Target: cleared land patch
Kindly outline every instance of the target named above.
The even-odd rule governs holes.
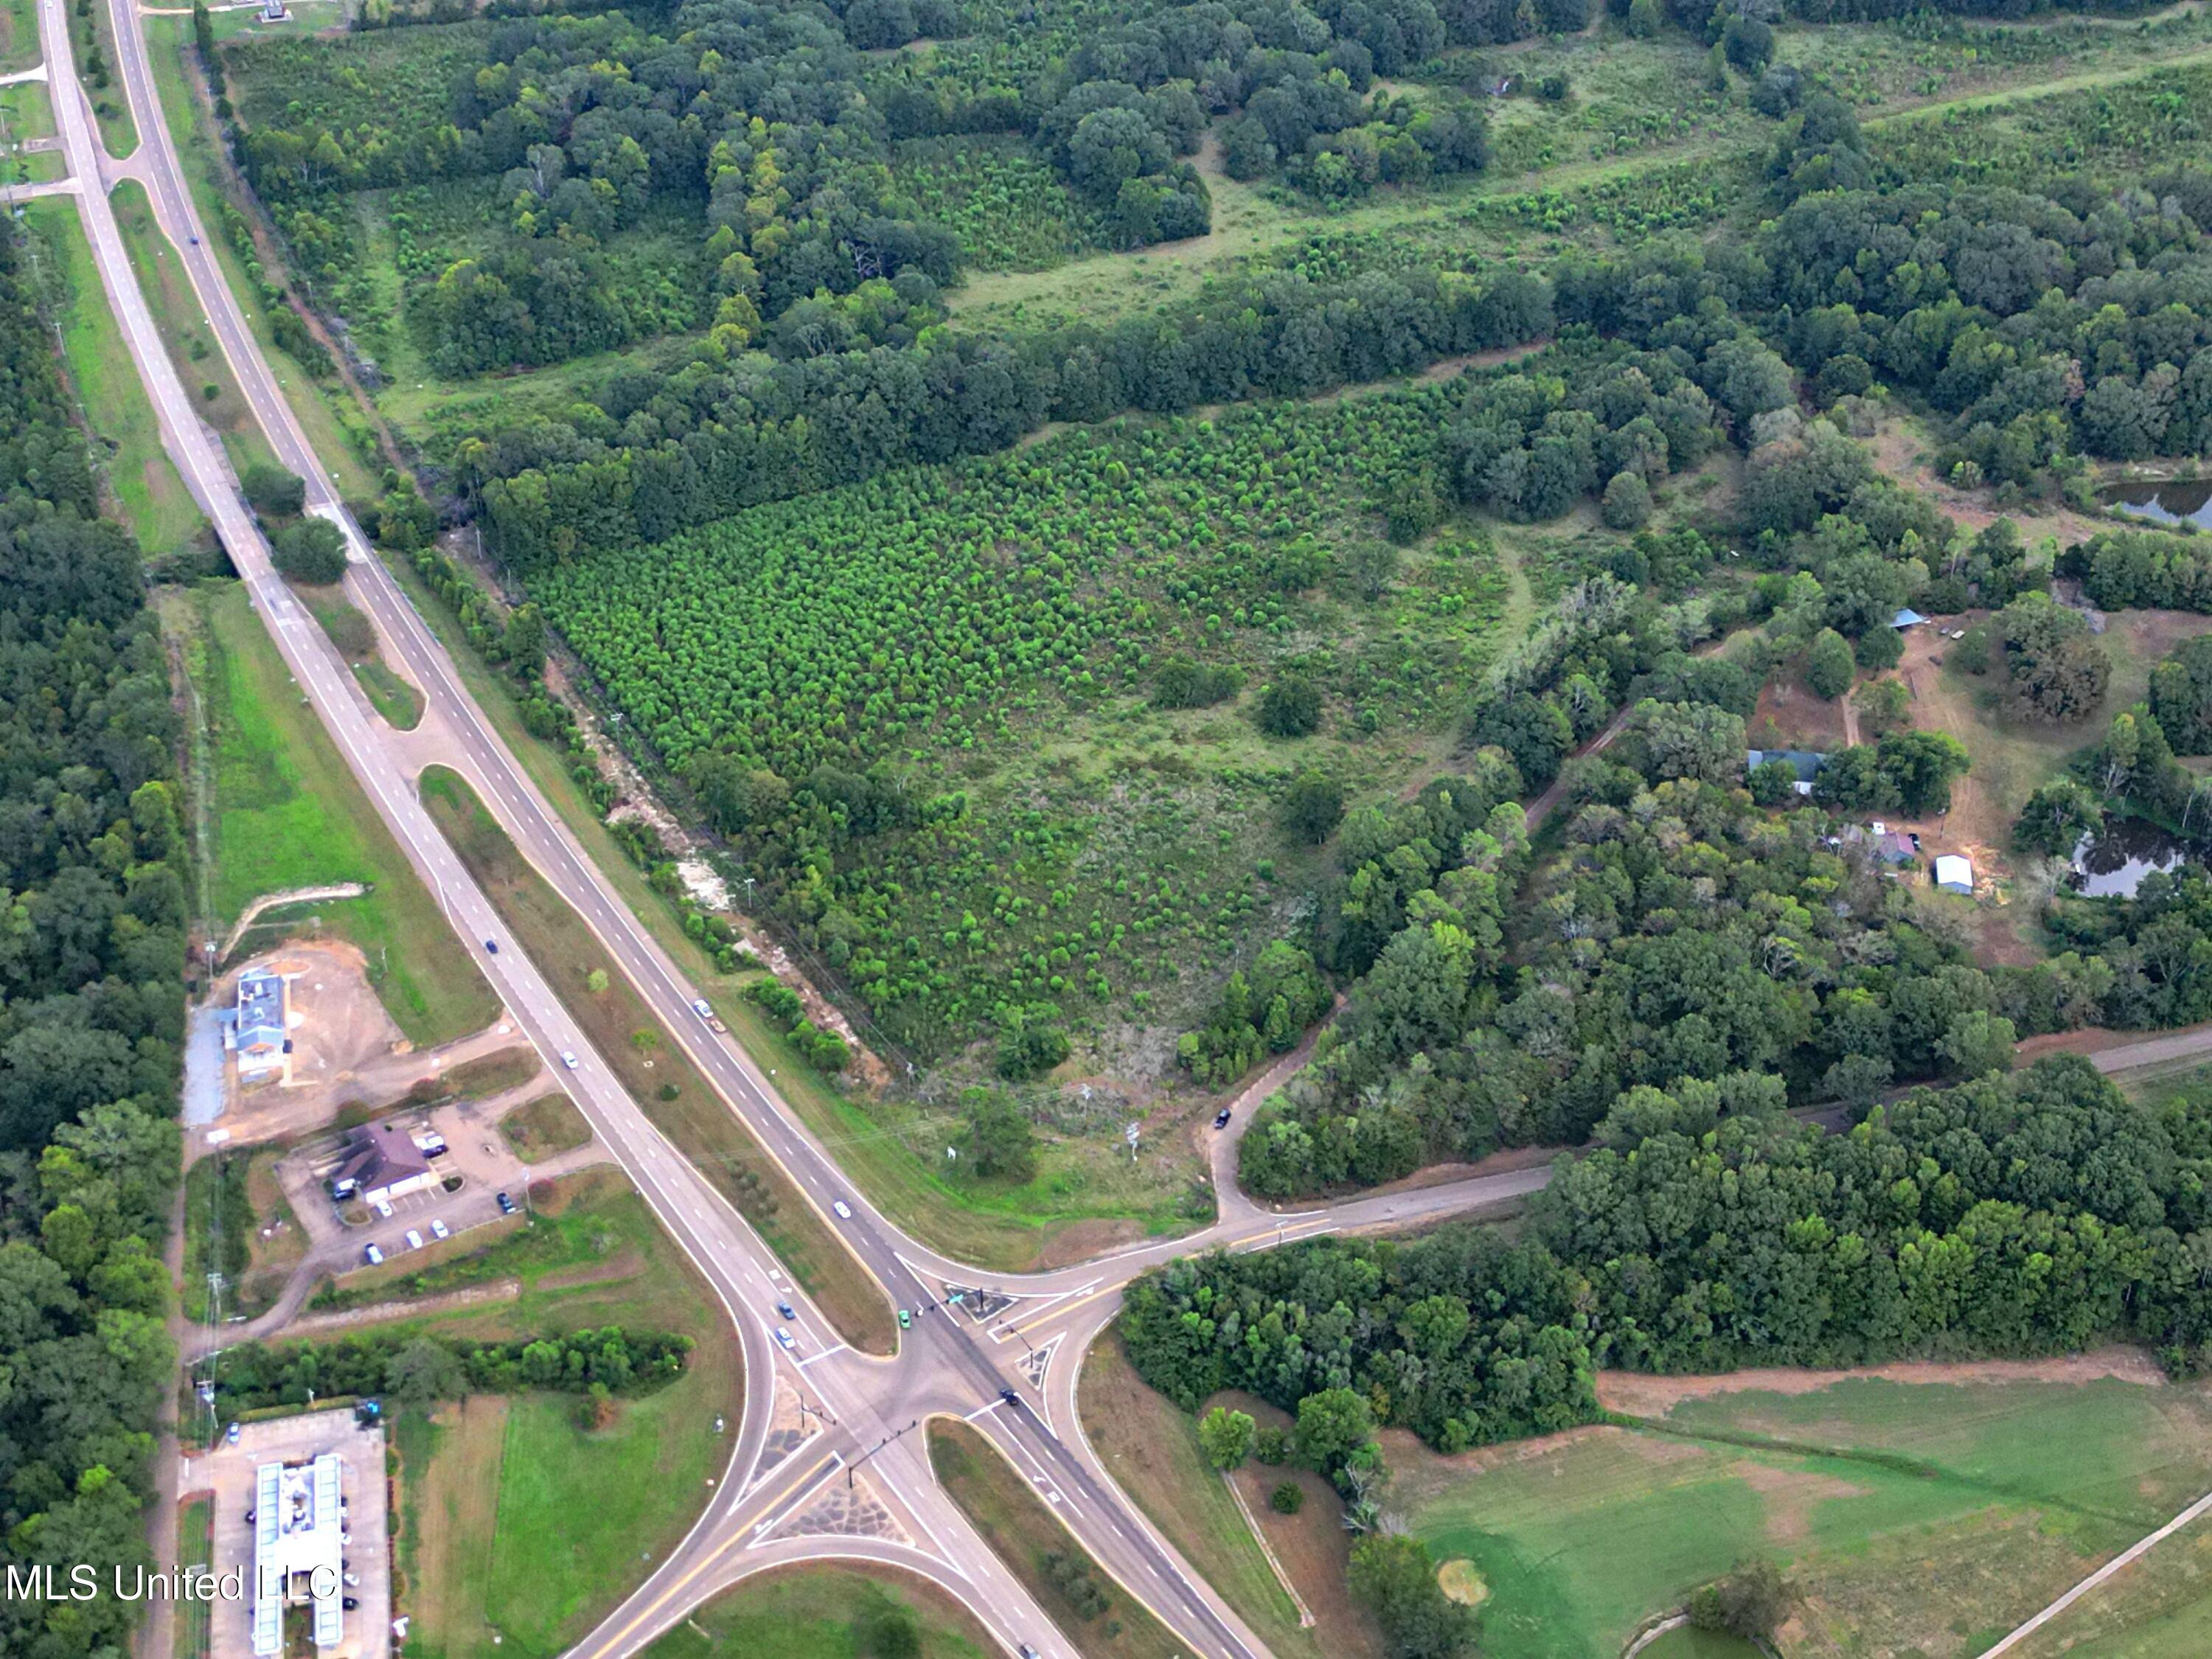
[[[1410,1522],[1441,1559],[1468,1559],[1492,1589],[1483,1611],[1483,1650],[1504,1656],[1613,1652],[1644,1618],[1668,1610],[1747,1554],[1778,1560],[1799,1595],[1782,1644],[1793,1656],[1918,1650],[1933,1659],[1966,1659],[2097,1565],[2154,1528],[2212,1484],[2212,1398],[2205,1389],[2123,1382],[1960,1381],[1918,1384],[1814,1373],[1819,1385],[1796,1391],[1682,1391],[1643,1428],[1599,1428],[1443,1459],[1395,1435],[1389,1441]]]
[[[324,924],[362,951],[370,982],[401,1030],[419,1046],[447,1042],[487,1025],[499,1012],[498,1000],[302,699],[239,583],[215,582],[161,595],[160,613],[198,689],[208,721],[214,759],[213,798],[208,816],[215,840],[210,905],[217,926],[227,926],[251,901],[266,893],[356,880],[373,889],[367,896],[318,905]]]

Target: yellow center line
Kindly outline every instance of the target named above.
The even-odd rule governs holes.
[[[617,1650],[628,1637],[742,1541],[742,1534],[732,1534],[600,1645],[602,1653]],[[772,1514],[776,1506],[837,1461],[834,1453],[826,1455],[787,1486],[763,1510],[763,1514]]]

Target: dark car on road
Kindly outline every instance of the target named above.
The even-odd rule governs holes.
[[[1224,1108],[1218,1113],[1214,1120],[1214,1127],[1218,1130],[1227,1127],[1231,1117],[1231,1109]]]
[[[502,1215],[511,1215],[515,1212],[516,1206],[507,1192],[501,1191],[496,1194],[496,1202]]]

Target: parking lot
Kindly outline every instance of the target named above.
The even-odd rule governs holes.
[[[322,1650],[334,1659],[389,1659],[392,1651],[389,1558],[384,1433],[381,1427],[360,1428],[349,1410],[319,1412],[241,1425],[238,1445],[222,1444],[185,1462],[179,1489],[187,1496],[211,1490],[214,1495],[212,1569],[219,1574],[243,1567],[246,1601],[217,1601],[211,1611],[210,1659],[252,1659],[252,1601],[254,1561],[253,1525],[246,1517],[255,1504],[255,1475],[259,1467],[269,1462],[304,1463],[327,1451],[343,1458],[344,1569],[351,1579],[343,1591],[358,1605],[343,1614],[343,1640],[335,1650]]]
[[[434,1132],[445,1139],[447,1152],[430,1160],[441,1180],[437,1185],[390,1199],[390,1217],[357,1203],[338,1206],[328,1196],[327,1180],[343,1154],[344,1140],[337,1135],[321,1139],[287,1158],[278,1172],[295,1209],[334,1272],[363,1265],[366,1248],[373,1243],[390,1263],[416,1249],[406,1237],[411,1230],[427,1248],[437,1243],[432,1223],[442,1222],[453,1236],[502,1218],[497,1196],[504,1191],[519,1211],[525,1205],[529,1179],[555,1172],[544,1165],[525,1166],[499,1133],[483,1102],[458,1102],[430,1109],[399,1109],[379,1117],[411,1136]]]

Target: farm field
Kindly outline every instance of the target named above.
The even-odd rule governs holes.
[[[1048,1000],[1091,1021],[1104,1068],[1190,1007],[1226,964],[1281,927],[1320,866],[1315,851],[1284,834],[1255,833],[1296,775],[1321,771],[1356,799],[1403,787],[1449,749],[1459,690],[1494,650],[1514,585],[1487,533],[1454,518],[1403,554],[1386,544],[1376,500],[1428,468],[1444,390],[1434,386],[1318,406],[1263,405],[1196,420],[1071,434],[1006,456],[764,507],[659,548],[545,570],[532,585],[550,615],[678,770],[720,749],[796,782],[818,766],[889,767],[921,821],[851,848],[831,900],[848,913],[849,975],[894,1036],[928,1052],[973,1040],[1001,997]],[[1255,730],[1252,714],[1272,677],[1298,673],[1327,689],[1321,734],[1286,742]],[[1150,682],[1160,665],[1182,656],[1233,675],[1199,708],[1163,709]],[[796,605],[815,633],[769,622]],[[769,688],[814,687],[807,699],[770,701]],[[949,994],[919,981],[950,975]]]
[[[318,904],[325,926],[362,951],[370,982],[403,1032],[420,1045],[443,1042],[482,1028],[498,1014],[498,1000],[356,784],[321,726],[305,708],[241,586],[213,582],[161,596],[162,620],[196,683],[210,730],[214,769],[210,822],[215,836],[209,906],[218,926],[227,927],[253,898],[284,889],[358,880],[374,889],[364,897]]]
[[[1393,1447],[1399,1502],[1439,1561],[1469,1559],[1491,1592],[1481,1610],[1483,1651],[1508,1657],[1613,1652],[1636,1625],[1753,1553],[1777,1559],[1799,1598],[1778,1638],[1788,1656],[1917,1650],[1934,1659],[1971,1656],[2110,1556],[2148,1534],[2212,1485],[2212,1399],[2201,1386],[2155,1386],[2138,1380],[1984,1381],[1965,1365],[1929,1382],[1808,1376],[1784,1392],[1706,1383],[1608,1380],[1601,1393],[1641,1421],[1628,1429],[1599,1426],[1443,1460],[1407,1442]]]
[[[595,1172],[533,1192],[534,1224],[489,1250],[500,1269],[524,1280],[520,1297],[422,1322],[425,1329],[485,1337],[606,1326],[686,1332],[696,1340],[684,1376],[659,1391],[623,1401],[614,1426],[591,1431],[577,1427],[572,1395],[473,1395],[465,1404],[401,1414],[395,1437],[399,1455],[401,1605],[416,1619],[413,1639],[431,1659],[550,1658],[606,1613],[650,1568],[691,1523],[729,1449],[710,1426],[717,1413],[734,1421],[742,1396],[738,1351],[714,1300],[618,1176]]]
[[[885,1569],[825,1566],[763,1573],[714,1598],[644,1650],[644,1659],[842,1659],[871,1651],[904,1650],[921,1659],[987,1659],[996,1645],[954,1599],[927,1581]],[[920,1639],[915,1648],[895,1648],[885,1630],[911,1626]]]
[[[28,221],[53,258],[63,297],[58,308],[64,356],[90,426],[105,455],[106,480],[122,514],[149,558],[176,553],[194,544],[205,531],[204,521],[163,448],[153,407],[136,372],[95,271],[75,204],[66,199],[34,202],[27,208]]]

